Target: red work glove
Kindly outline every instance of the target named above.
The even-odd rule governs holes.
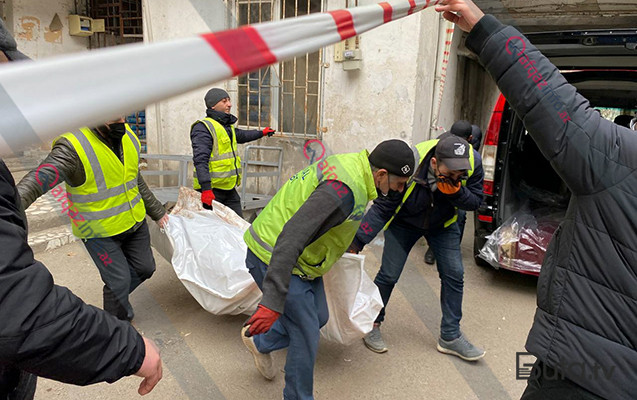
[[[271,137],[276,131],[273,129],[269,127],[266,127],[263,131],[263,136],[266,136]]]
[[[215,198],[214,194],[213,194],[212,190],[203,190],[201,194],[201,200],[203,204],[208,206],[210,207],[212,206],[212,202]]]
[[[259,304],[256,311],[245,324],[250,326],[248,333],[249,336],[255,335],[267,332],[278,318],[279,318],[280,314],[260,304]]]

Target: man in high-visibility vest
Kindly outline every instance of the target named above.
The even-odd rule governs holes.
[[[252,353],[258,369],[265,378],[273,379],[276,369],[272,362],[271,352],[288,346],[285,372],[284,397],[292,399],[313,399],[313,369],[319,342],[319,329],[327,322],[328,313],[322,277],[343,254],[353,239],[368,202],[379,195],[386,196],[391,191],[401,191],[416,166],[412,149],[401,140],[388,140],[379,144],[370,155],[365,149],[359,153],[337,154],[309,166],[291,177],[262,211],[244,236],[248,248],[246,262],[249,271],[263,292],[262,300],[242,331],[242,339]]]
[[[169,220],[166,211],[144,182],[138,167],[141,150],[141,144],[129,126],[121,118],[93,129],[85,128],[63,134],[55,139],[50,153],[38,167],[26,175],[17,186],[24,209],[28,208],[36,199],[51,189],[55,198],[62,203],[63,213],[70,217],[73,234],[82,241],[98,269],[104,283],[103,296],[105,310],[120,319],[131,321],[134,315],[128,296],[135,288],[155,272],[155,263],[150,245],[150,236],[145,218],[146,214],[163,226]],[[66,194],[58,184],[63,181],[66,185]]]
[[[271,137],[276,131],[268,127],[263,130],[243,130],[233,126],[237,121],[237,117],[231,114],[232,103],[228,94],[225,90],[218,88],[211,88],[205,96],[206,117],[193,123],[190,131],[195,172],[193,185],[195,190],[200,191],[203,208],[212,209],[212,201],[215,200],[229,207],[242,217],[241,199],[235,188],[241,184],[241,161],[237,148],[237,144],[253,141],[266,136]]]
[[[0,260],[0,357],[0,399],[33,400],[37,383],[36,375],[72,384],[81,385],[106,381],[112,382],[124,376],[134,374],[144,378],[137,392],[142,395],[149,393],[162,377],[162,366],[159,350],[152,340],[142,337],[130,323],[116,319],[105,312],[85,303],[68,289],[54,284],[53,278],[45,265],[36,260],[27,240],[27,222],[13,178],[4,161],[0,157],[0,246],[2,253]],[[0,17],[0,64],[30,59],[17,49],[16,43]]]
[[[442,318],[437,348],[441,352],[455,355],[471,361],[484,357],[485,352],[469,342],[459,329],[462,313],[463,281],[464,271],[460,246],[460,233],[457,223],[457,209],[474,210],[481,205],[483,176],[482,166],[475,163],[473,150],[467,141],[450,133],[439,139],[429,140],[416,145],[419,165],[404,195],[379,199],[365,215],[349,251],[358,252],[375,237],[382,228],[386,227],[381,267],[374,281],[378,287],[386,308],[393,289],[401,274],[410,250],[421,237],[425,237],[434,251],[441,280],[441,296]],[[383,307],[372,330],[363,340],[370,350],[380,353],[386,352],[387,348],[380,332],[380,325],[386,315]]]
[[[482,133],[479,127],[471,124],[465,120],[461,120],[456,122],[451,126],[450,131],[442,134],[437,138],[440,139],[445,135],[453,134],[462,138],[469,142],[473,148],[473,154],[475,162],[475,165],[482,165],[481,156],[478,150],[481,143]],[[457,222],[460,233],[460,242],[462,242],[463,234],[466,222],[466,210],[458,207],[457,214]],[[432,248],[429,246],[424,256],[424,259],[427,264],[433,265],[435,262],[435,257]]]

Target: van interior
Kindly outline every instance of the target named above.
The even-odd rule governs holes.
[[[567,187],[542,154],[524,127],[520,119],[516,115],[509,126],[510,134],[500,136],[502,148],[507,150],[502,161],[507,165],[503,170],[500,191],[500,204],[498,220],[503,222],[523,207],[528,207],[532,211],[541,209],[542,216],[549,213],[560,214],[560,210],[564,211],[568,205],[570,193]],[[637,117],[637,71],[626,70],[622,71],[579,71],[562,71],[566,78],[578,88],[578,92],[588,99],[593,107],[605,118],[611,121]]]

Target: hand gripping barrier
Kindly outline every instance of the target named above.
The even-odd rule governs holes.
[[[29,145],[48,142],[61,133],[85,126],[93,126],[153,103],[281,61],[311,52],[437,4],[442,0],[408,0],[390,4],[386,2],[252,25],[162,43],[125,45],[33,62],[17,62],[4,64],[0,69],[0,156],[16,152]]]

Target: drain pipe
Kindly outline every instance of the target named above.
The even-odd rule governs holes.
[[[438,136],[445,129],[439,126],[439,119],[443,94],[444,90],[450,48],[453,30],[453,26],[440,15],[439,17],[438,44],[436,58],[436,67],[432,95],[432,103],[431,114],[429,119],[430,123],[430,129],[429,138],[432,139]]]

